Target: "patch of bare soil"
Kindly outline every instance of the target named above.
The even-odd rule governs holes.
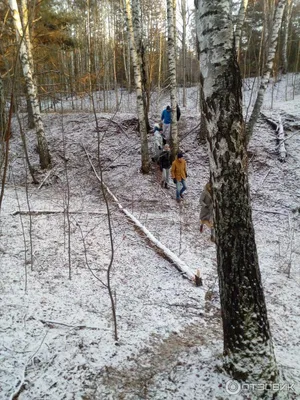
[[[151,393],[151,386],[158,375],[162,373],[171,381],[174,370],[178,368],[183,369],[188,366],[188,354],[197,353],[200,346],[206,346],[213,341],[222,340],[222,334],[220,314],[218,309],[212,305],[210,301],[206,301],[206,310],[212,312],[209,316],[204,314],[201,321],[189,325],[183,330],[178,333],[173,331],[167,338],[163,339],[158,334],[153,334],[152,339],[149,346],[145,347],[136,355],[128,358],[128,367],[121,368],[106,367],[101,379],[101,383],[98,387],[102,386],[105,390],[95,393],[95,398],[111,398],[120,400],[139,399],[147,399],[154,398]]]

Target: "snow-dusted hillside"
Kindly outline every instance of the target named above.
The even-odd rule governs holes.
[[[134,98],[124,95],[121,111],[116,114],[97,114],[102,139],[100,148],[104,181],[123,206],[131,213],[164,245],[181,258],[192,271],[201,270],[204,286],[199,288],[181,274],[120,211],[114,201],[109,200],[114,248],[114,256],[111,280],[116,302],[119,343],[114,341],[111,305],[107,289],[95,276],[106,282],[106,271],[112,257],[106,207],[99,185],[83,149],[83,144],[97,167],[97,133],[93,113],[67,110],[69,104],[64,104],[64,113],[45,113],[44,120],[53,162],[53,170],[38,173],[39,185],[33,185],[26,170],[17,121],[13,121],[9,171],[1,213],[0,238],[0,399],[10,399],[24,382],[19,400],[64,399],[88,400],[116,399],[195,400],[208,399],[254,399],[250,387],[235,387],[221,370],[222,334],[218,295],[215,249],[208,232],[199,233],[199,195],[209,176],[206,147],[197,143],[195,128],[199,122],[198,88],[190,88],[188,107],[183,108],[179,129],[182,137],[181,146],[188,164],[188,192],[181,207],[175,201],[175,188],[161,189],[156,164],[147,177],[140,174],[139,140],[134,123]],[[293,388],[283,387],[280,394],[287,399],[300,398],[300,250],[300,213],[292,211],[300,207],[300,131],[287,131],[286,146],[288,155],[285,163],[279,163],[275,149],[276,143],[273,129],[261,120],[249,145],[249,169],[254,220],[260,265],[278,364],[285,379]],[[267,96],[263,112],[274,119],[280,114],[285,118],[288,114],[300,122],[300,77],[296,76],[296,90],[283,78]],[[28,148],[32,163],[38,167],[34,132],[27,132]],[[153,99],[151,121],[156,122],[168,99]],[[67,178],[70,185],[70,230],[63,211],[68,203]],[[68,232],[70,236],[71,272],[69,268]],[[245,91],[245,114],[249,98],[249,91]],[[31,245],[33,258],[31,265]]]

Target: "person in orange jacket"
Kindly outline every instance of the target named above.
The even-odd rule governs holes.
[[[184,160],[182,152],[179,152],[176,159],[173,161],[171,169],[171,175],[173,179],[173,181],[176,185],[176,201],[179,202],[183,199],[183,193],[187,188],[186,184],[187,172],[187,168],[186,161]]]

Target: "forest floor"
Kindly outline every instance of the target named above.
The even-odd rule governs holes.
[[[22,386],[18,399],[134,400],[143,399],[195,400],[202,399],[255,399],[250,387],[240,387],[240,393],[234,394],[229,378],[222,370],[222,335],[216,265],[216,250],[208,231],[199,233],[199,196],[210,174],[206,146],[198,143],[196,131],[199,119],[192,102],[182,113],[179,128],[182,150],[188,165],[188,190],[184,201],[179,206],[175,200],[175,186],[163,190],[160,185],[160,172],[154,163],[148,176],[140,173],[140,152],[135,115],[127,112],[112,114],[97,113],[101,142],[100,150],[103,180],[122,205],[140,221],[152,234],[186,263],[195,272],[200,268],[204,284],[200,289],[187,279],[147,241],[144,235],[127,219],[109,196],[113,244],[113,262],[111,280],[117,311],[118,342],[115,341],[111,305],[106,285],[107,273],[112,254],[107,211],[99,183],[88,161],[84,147],[97,168],[98,136],[93,113],[83,111],[45,114],[44,121],[52,158],[52,171],[39,171],[35,138],[32,131],[26,132],[30,159],[37,172],[39,184],[33,185],[25,166],[17,121],[13,121],[9,171],[1,213],[0,240],[0,305],[0,399],[9,399]],[[281,397],[287,399],[300,399],[300,276],[300,253],[297,245],[300,239],[300,214],[292,211],[300,207],[300,131],[287,131],[286,144],[288,156],[284,164],[278,161],[274,130],[260,119],[249,147],[249,175],[255,232],[264,289],[277,360],[282,376],[294,388],[283,387]],[[294,99],[283,101],[284,81],[272,108],[265,103],[264,114],[274,118],[292,116],[300,122],[300,88]],[[70,212],[69,224],[64,211],[67,207]],[[157,122],[158,114],[153,115],[152,122]],[[149,143],[154,140],[150,132]]]

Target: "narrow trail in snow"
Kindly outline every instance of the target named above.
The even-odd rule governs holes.
[[[151,242],[152,246],[158,254],[166,259],[172,263],[182,274],[182,276],[186,277],[194,282],[197,278],[196,277],[196,273],[192,272],[190,268],[178,257],[169,249],[166,247],[151,234],[148,229],[143,226],[138,219],[133,216],[130,212],[121,205],[119,201],[99,176],[97,173],[95,168],[86,149],[82,143],[81,145],[84,151],[96,177],[100,183],[104,186],[108,193],[118,206],[120,210],[124,213],[129,220],[135,224],[137,231],[145,235],[147,240]]]

